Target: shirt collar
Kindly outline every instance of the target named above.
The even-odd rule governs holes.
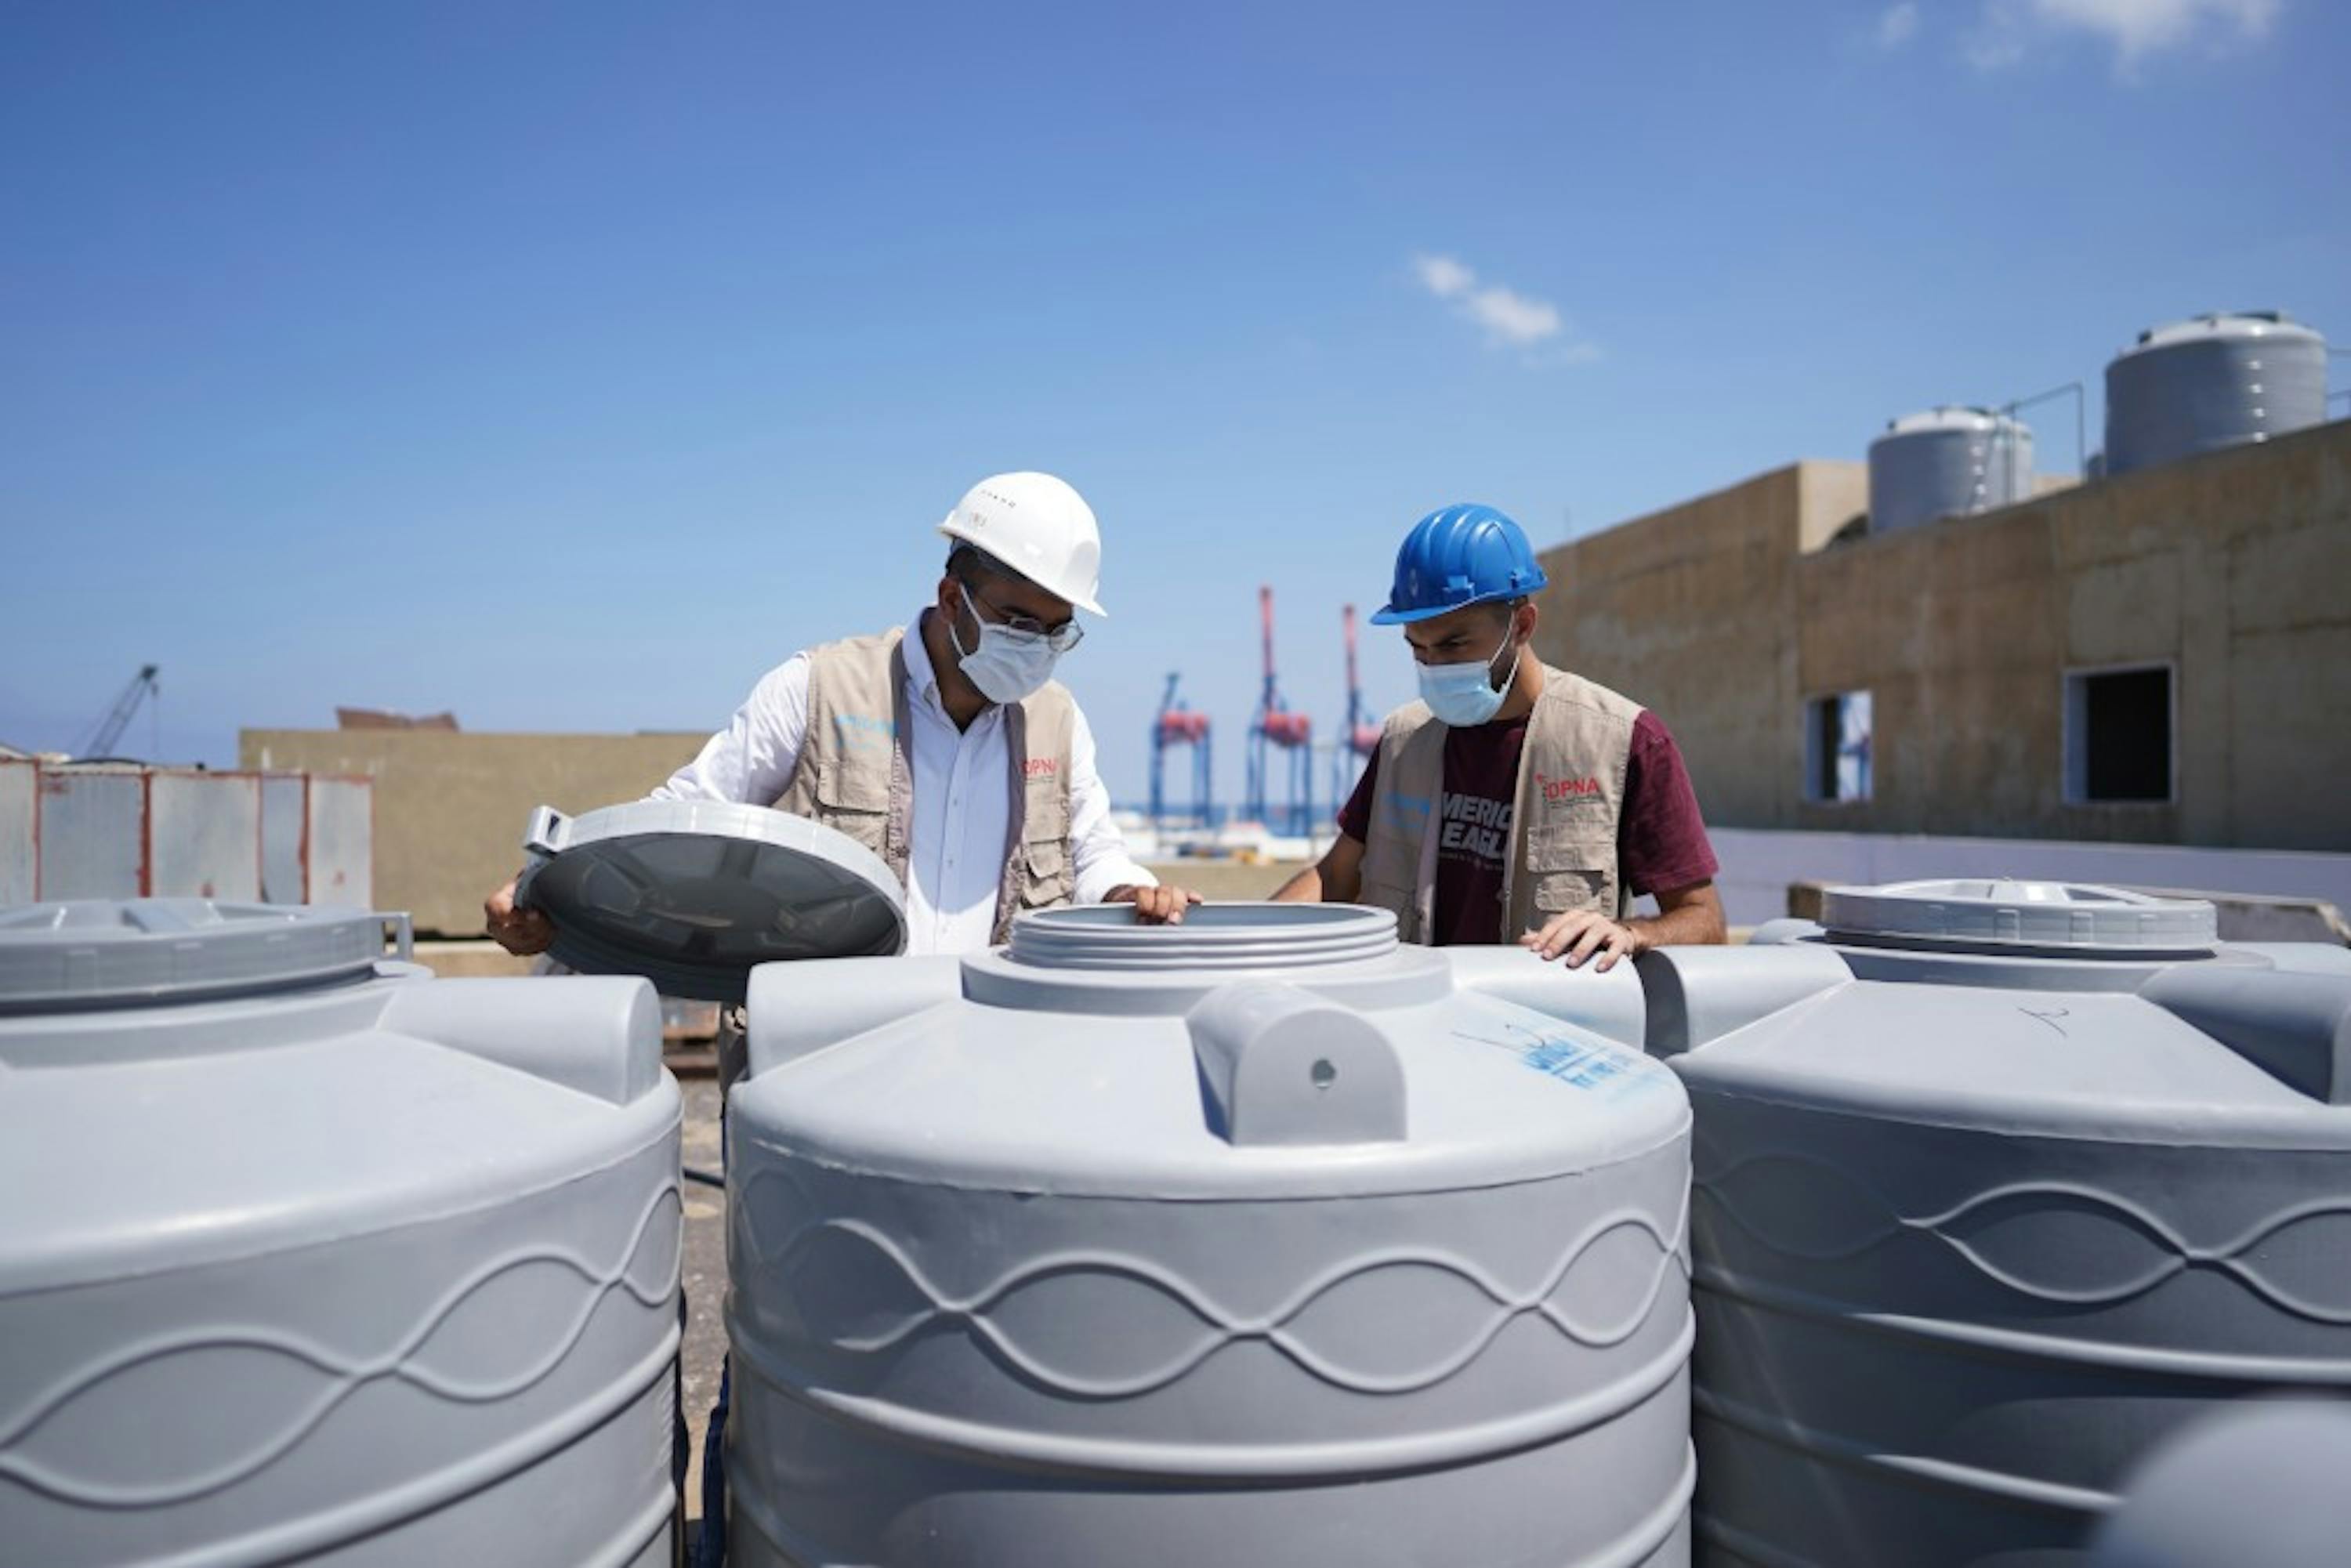
[[[926,607],[909,623],[902,639],[902,648],[909,686],[917,699],[944,713],[938,691],[936,673],[924,638],[924,625],[934,611]]]

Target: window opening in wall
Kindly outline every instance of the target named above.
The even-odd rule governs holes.
[[[1872,797],[1872,697],[1867,691],[1833,695],[1811,700],[1807,705],[1806,776],[1808,798],[1818,802],[1865,801]]]
[[[2066,795],[2073,803],[2165,802],[2173,799],[2173,671],[2166,664],[2071,673],[2066,677]]]

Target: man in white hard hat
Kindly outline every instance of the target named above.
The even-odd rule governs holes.
[[[1019,911],[1078,902],[1132,903],[1144,922],[1176,924],[1199,895],[1165,885],[1128,857],[1096,767],[1093,737],[1070,694],[1050,678],[1056,663],[1082,638],[1075,612],[1105,614],[1096,599],[1101,548],[1095,516],[1071,486],[1045,473],[1009,473],[977,484],[939,527],[951,547],[933,600],[909,626],[799,652],[760,681],[729,723],[651,798],[723,800],[778,808],[837,829],[881,856],[905,890],[910,954],[966,953],[1004,941]],[[695,1564],[726,1561],[725,1432],[730,1380],[723,1375],[705,1454],[703,1531]],[[511,880],[485,902],[489,934],[518,956],[545,951],[555,934],[542,912],[516,909]],[[744,1019],[730,1009],[717,1043],[722,1090],[741,1071]]]
[[[1165,886],[1128,857],[1096,767],[1094,738],[1070,693],[1050,678],[1057,662],[1081,640],[1077,610],[1098,615],[1099,529],[1092,511],[1071,486],[1049,474],[1014,472],[975,485],[938,528],[952,543],[934,599],[910,626],[799,652],[761,680],[727,726],[650,798],[724,800],[779,808],[841,831],[883,857],[905,888],[910,954],[967,952],[1004,941],[1019,911],[1073,903],[1133,903],[1145,923],[1178,923],[1197,894]],[[489,934],[511,953],[538,954],[552,943],[553,928],[539,911],[515,908],[512,881],[485,902]]]

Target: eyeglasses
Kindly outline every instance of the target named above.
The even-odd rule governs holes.
[[[1018,612],[1005,611],[975,593],[967,585],[958,584],[967,603],[979,619],[992,622],[1019,635],[1040,639],[1058,655],[1065,655],[1081,642],[1085,630],[1073,617],[1054,626],[1048,626],[1033,618]]]

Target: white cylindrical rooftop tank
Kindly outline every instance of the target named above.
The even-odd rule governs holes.
[[[2077,1561],[2134,1465],[2199,1415],[2253,1392],[2351,1387],[2351,964],[2340,948],[2219,946],[2210,904],[2050,883],[1952,882],[1829,891],[1822,926],[1775,922],[1749,948],[1662,948],[1642,956],[1651,1049],[1669,1056],[1691,1094],[1696,1123],[1692,1223],[1699,1335],[1694,1366],[1701,1541],[1738,1563],[1944,1564]]]
[[[1178,927],[1140,927],[1118,906],[1023,916],[1008,949],[979,957],[847,960],[762,967],[749,988],[749,1071],[729,1103],[730,1560],[738,1565],[918,1562],[931,1568],[1473,1563],[1490,1568],[1687,1563],[1687,1103],[1669,1070],[1600,1035],[1469,988],[1443,952],[1398,946],[1388,915],[1338,905],[1204,905]],[[1537,985],[1603,1022],[1640,1012],[1635,977],[1573,972],[1498,949],[1461,971],[1498,994]]]
[[[0,917],[0,1560],[30,1564],[508,1563],[665,1565],[673,1559],[673,1364],[679,1334],[679,1094],[661,1066],[657,999],[642,979],[435,980],[415,965],[384,961],[383,917],[344,911],[157,900],[17,906]]]
[[[1872,443],[1868,454],[1870,531],[1883,533],[1929,523],[1947,517],[1972,514],[2031,498],[2032,492],[2032,437],[2029,427],[2011,416],[1985,408],[1941,406],[1889,422],[1886,431]]]
[[[2322,335],[2277,311],[2210,314],[2143,331],[2135,346],[2118,354],[2106,367],[2105,473],[2117,476],[2232,445],[2257,442],[2325,422],[2327,349]]]

